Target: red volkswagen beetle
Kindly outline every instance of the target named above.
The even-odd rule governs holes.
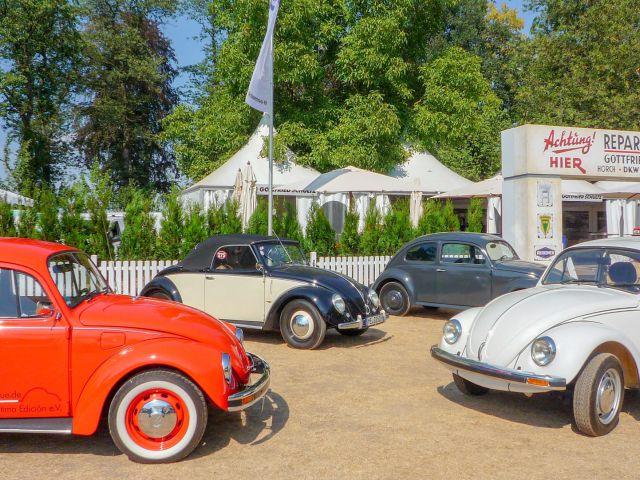
[[[270,378],[269,366],[259,357],[246,352],[242,344],[242,331],[197,310],[176,303],[113,294],[89,258],[78,250],[57,244],[23,239],[0,239],[0,417],[0,432],[61,433],[83,435],[93,435],[103,412],[107,414],[110,433],[117,447],[133,460],[149,463],[172,462],[187,456],[199,443],[207,426],[207,403],[227,411],[243,410],[259,400],[268,390]],[[254,384],[249,385],[252,372],[261,376]]]

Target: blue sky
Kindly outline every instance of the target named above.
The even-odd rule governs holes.
[[[200,25],[186,17],[178,17],[169,21],[165,24],[163,29],[166,35],[171,39],[178,63],[178,67],[182,68],[197,63],[203,59],[204,55],[201,45],[197,37],[200,32]],[[516,9],[525,20],[525,31],[529,32],[533,15],[529,12],[524,12],[523,3],[527,0],[497,0],[498,5],[505,3],[512,8]],[[178,88],[186,85],[189,79],[187,74],[180,74],[176,80],[175,84]],[[6,133],[0,125],[0,148],[4,148]],[[2,165],[0,165],[0,179],[4,178],[6,174]]]

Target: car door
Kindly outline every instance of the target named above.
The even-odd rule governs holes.
[[[407,250],[404,261],[405,261],[404,269],[412,280],[415,290],[415,301],[419,303],[438,303],[437,284],[437,276],[438,242],[430,241],[415,244]]]
[[[258,269],[258,262],[251,247],[247,245],[231,245],[221,247],[215,252],[210,272],[205,274],[205,289],[204,294],[205,311],[219,319],[252,325],[260,326],[264,323],[265,295],[265,278],[262,271]]]
[[[34,275],[21,270],[0,265],[0,418],[21,418],[66,417],[70,416],[69,401],[69,328],[65,321],[54,307],[46,291]]]
[[[491,300],[491,265],[481,249],[477,246],[469,243],[459,242],[443,242],[440,251],[440,264],[438,268],[437,283],[438,303],[447,305],[470,306],[483,306]]]

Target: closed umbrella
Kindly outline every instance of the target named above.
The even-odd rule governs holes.
[[[420,218],[423,212],[422,195],[422,191],[412,191],[410,199],[410,219],[413,227],[417,227]]]
[[[257,203],[257,189],[256,182],[257,182],[255,174],[250,162],[248,162],[242,175],[243,179],[242,197],[241,204],[241,216],[243,229],[246,228],[250,218],[256,209]]]
[[[233,192],[232,196],[232,200],[240,204],[242,198],[243,184],[243,175],[241,169],[238,169],[235,180]]]

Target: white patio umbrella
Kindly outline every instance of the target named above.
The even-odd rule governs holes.
[[[240,204],[242,198],[243,186],[243,175],[241,169],[238,169],[235,180],[233,192],[232,196],[232,200]]]
[[[247,164],[242,175],[243,179],[243,183],[241,205],[241,215],[243,230],[247,225],[249,220],[256,208],[257,204],[257,188],[256,184],[257,182],[255,174],[250,162],[247,162]]]
[[[417,227],[419,220],[422,215],[423,211],[422,196],[422,192],[419,188],[421,180],[417,179],[413,182],[417,189],[411,193],[410,200],[410,219],[413,226]]]

